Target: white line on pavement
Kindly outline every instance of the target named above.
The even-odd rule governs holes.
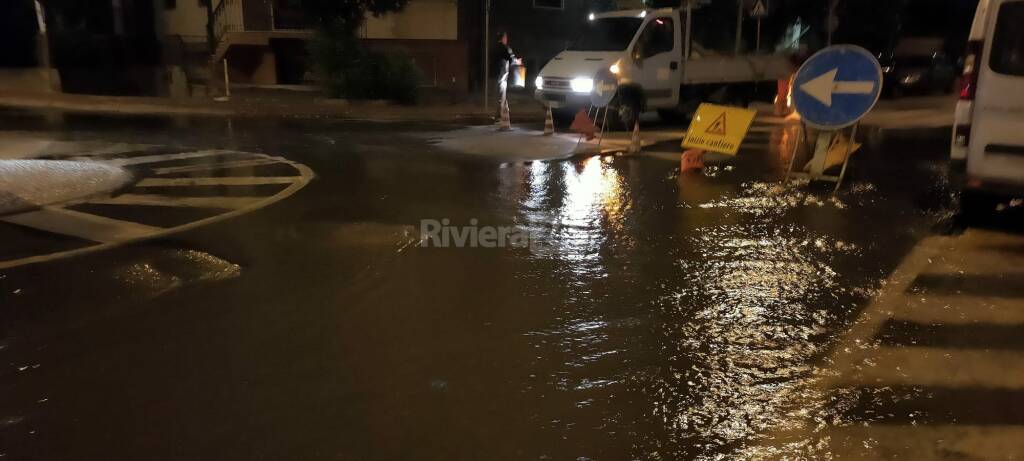
[[[300,177],[210,177],[208,178],[147,178],[136,184],[136,187],[154,187],[167,186],[180,187],[203,186],[248,186],[282,184],[290,184],[300,180]]]
[[[282,163],[280,160],[268,157],[263,158],[258,158],[251,160],[244,160],[228,162],[170,167],[157,168],[153,170],[154,174],[161,175],[169,174],[197,172],[210,170],[231,169],[269,165]]]
[[[100,160],[97,162],[117,166],[126,166],[177,160],[189,159],[234,153],[230,151],[214,150],[205,150],[201,151],[187,152],[179,153],[129,157],[104,160]]]
[[[291,184],[284,190],[273,196],[253,200],[244,208],[231,210],[231,211],[173,228],[162,229],[157,233],[119,242],[105,243],[68,251],[33,256],[14,260],[0,261],[0,269],[6,269],[33,264],[44,263],[61,259],[85,255],[115,248],[125,244],[147,239],[158,238],[187,231],[233,218],[265,207],[289,197],[306,186],[314,176],[313,171],[305,165],[281,159],[277,161],[295,168],[299,173],[301,180]]]
[[[14,224],[53,233],[67,235],[101,243],[112,243],[140,238],[163,231],[163,229],[132,222],[118,220],[62,208],[49,207],[36,211],[0,218],[0,220]]]
[[[867,348],[861,352],[852,352],[862,359],[852,368],[840,371],[835,384],[842,386],[890,386],[894,385],[935,386],[947,388],[966,388],[970,387],[1016,389],[1024,388],[1024,355],[1020,351],[978,350],[902,346],[896,347]]]
[[[1014,459],[1011,454],[1019,451],[1024,435],[1024,426],[973,426],[967,425],[907,426],[875,425],[867,427],[860,426],[832,427],[826,431],[832,442],[829,452],[837,459],[897,459],[921,461],[935,461],[955,459],[974,459],[981,460]]]
[[[241,209],[261,200],[261,197],[179,197],[151,194],[125,194],[116,197],[100,198],[89,200],[84,203],[112,205],[132,205],[201,208],[230,209]]]

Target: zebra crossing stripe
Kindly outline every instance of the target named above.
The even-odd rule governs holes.
[[[905,309],[893,313],[893,319],[926,324],[965,325],[987,324],[998,325],[1024,325],[1024,309],[1019,299],[986,296],[982,297],[938,296],[931,295],[927,296],[908,296]]]
[[[262,154],[215,150],[113,159],[91,159],[97,162],[114,163],[121,165],[137,165],[183,159],[196,159],[201,165],[185,165],[144,170],[145,174],[199,173],[234,168],[267,165],[276,165],[293,169],[295,176],[267,176],[180,178],[144,178],[134,186],[137,192],[146,187],[179,187],[181,192],[168,195],[137,193],[130,193],[114,197],[103,198],[97,197],[62,205],[89,204],[124,206],[150,206],[223,210],[219,214],[170,228],[155,227],[56,206],[2,218],[0,222],[96,242],[96,244],[71,250],[37,254],[32,256],[9,260],[0,260],[0,270],[85,255],[115,248],[125,244],[172,235],[236,217],[270,205],[290,196],[307,185],[314,176],[312,170],[300,163]],[[264,196],[188,196],[190,186],[253,186],[278,184],[286,186],[275,193]],[[208,162],[204,157],[220,154],[248,155],[252,159]]]
[[[0,218],[2,221],[57,234],[61,234],[101,243],[119,242],[144,237],[161,231],[163,229],[133,222],[123,221],[62,208],[48,207],[41,210]]]
[[[250,160],[243,160],[219,163],[214,163],[206,164],[156,168],[152,171],[157,175],[161,175],[198,172],[212,170],[221,170],[272,165],[283,163],[280,160],[269,157],[263,157]]]
[[[203,150],[201,151],[185,152],[181,153],[128,157],[105,160],[98,160],[98,162],[108,164],[114,166],[128,166],[177,160],[189,159],[234,153],[230,151],[214,150]]]
[[[859,385],[886,386],[904,385],[913,386],[930,386],[952,388],[986,388],[1019,389],[1024,388],[1024,355],[1016,351],[982,350],[965,350],[934,347],[883,347],[867,349],[856,366],[842,371],[835,384],[841,386],[855,386]]]
[[[224,209],[242,209],[261,201],[261,197],[180,197],[151,194],[126,194],[114,197],[92,199],[85,202],[90,204],[115,205],[162,206],[169,207],[203,208]]]
[[[1005,425],[963,425],[907,426],[876,425],[867,427],[859,426],[833,427],[826,431],[832,442],[829,452],[836,459],[883,459],[895,459],[919,461],[961,459],[1014,459],[1011,454],[1019,452],[1021,442],[1024,438],[1024,427]]]
[[[136,184],[136,187],[160,187],[164,186],[179,187],[206,186],[249,186],[283,184],[291,184],[302,179],[299,177],[211,177],[209,178],[147,178]]]

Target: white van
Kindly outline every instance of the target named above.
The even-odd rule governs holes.
[[[965,172],[961,181],[963,192],[961,205],[965,211],[993,205],[993,197],[1024,193],[1024,0],[981,0],[974,21],[969,41],[960,96],[956,111],[951,154],[954,170]]]
[[[706,101],[743,105],[750,97],[755,82],[773,82],[789,76],[793,69],[789,53],[747,53],[729,41],[728,50],[715,49],[712,43],[699,43],[703,30],[722,26],[696,24],[694,18],[696,7],[691,3],[688,8],[630,10],[591,14],[581,37],[566,50],[560,53],[542,69],[535,83],[537,100],[554,109],[568,112],[589,107],[596,72],[607,70],[616,76],[619,82],[618,100],[613,103],[621,121],[629,128],[641,110],[656,110],[664,117],[691,112],[699,102]]]

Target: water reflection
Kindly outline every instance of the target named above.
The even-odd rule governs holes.
[[[786,220],[794,207],[827,207],[838,214],[845,206],[819,200],[799,188],[761,181],[728,184],[733,178],[659,176],[677,200],[675,209],[637,209],[638,184],[654,188],[634,160],[594,158],[579,162],[533,163],[528,171],[528,192],[521,200],[520,213],[530,226],[544,235],[552,251],[543,257],[557,266],[554,273],[568,288],[554,324],[529,334],[538,349],[555,348],[552,357],[538,358],[533,367],[547,368],[548,384],[582,413],[569,417],[563,413],[541,425],[557,433],[576,430],[577,421],[586,421],[610,439],[627,438],[631,448],[627,456],[639,459],[719,459],[723,456],[755,457],[769,453],[761,444],[770,434],[805,430],[813,408],[826,405],[825,396],[814,386],[819,378],[812,359],[821,354],[830,325],[836,323],[837,312],[827,309],[844,289],[832,261],[860,250],[834,236]],[[636,223],[649,219],[667,224],[649,236]],[[659,268],[666,255],[675,264]],[[811,438],[799,442],[805,449]]]

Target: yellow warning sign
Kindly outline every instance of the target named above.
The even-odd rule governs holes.
[[[727,135],[726,120],[726,114],[723,112],[710,126],[704,133],[709,134],[723,136]]]
[[[682,144],[683,148],[694,148],[733,155],[737,153],[756,115],[756,111],[703,103],[698,109],[692,121]]]

